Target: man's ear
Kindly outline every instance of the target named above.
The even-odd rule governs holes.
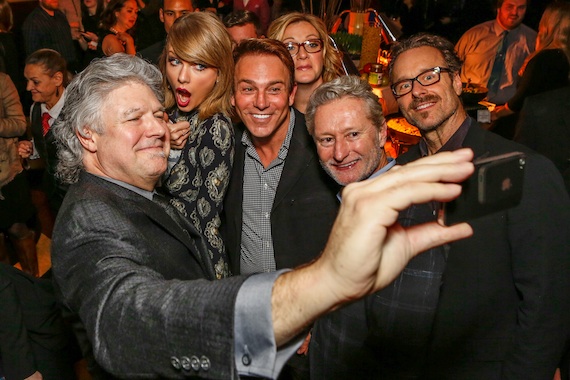
[[[164,23],[164,15],[163,8],[160,8],[159,11],[159,18],[162,23]]]
[[[462,87],[463,87],[460,75],[458,74],[460,73],[455,73],[452,78],[453,78],[453,83],[454,89],[457,95],[460,96],[462,92]]]
[[[97,152],[97,147],[98,135],[86,127],[84,127],[82,132],[76,132],[76,136],[77,136],[83,148],[89,152],[93,153]]]
[[[387,125],[385,119],[379,130],[379,136],[380,144],[383,148],[387,140]]]
[[[296,92],[297,90],[297,84],[296,81],[293,85],[292,90],[289,96],[289,106],[293,106]]]

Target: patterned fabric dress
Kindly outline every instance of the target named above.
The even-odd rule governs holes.
[[[220,113],[201,121],[198,117],[198,112],[184,113],[177,109],[170,114],[170,118],[173,122],[190,121],[190,135],[178,161],[173,167],[164,186],[173,197],[172,203],[205,237],[208,251],[214,265],[216,275],[218,279],[230,276],[224,243],[219,232],[220,220],[223,204],[223,199],[228,186],[234,155],[234,133],[231,121],[228,117]]]

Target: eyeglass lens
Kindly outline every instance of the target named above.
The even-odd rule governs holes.
[[[430,86],[440,81],[440,75],[441,71],[444,71],[443,68],[436,67],[431,69],[430,69],[423,72],[414,78],[402,80],[396,83],[392,87],[393,92],[397,96],[402,96],[412,91],[413,81],[417,81],[419,83],[423,86]]]
[[[285,46],[292,56],[298,54],[300,48],[302,45],[307,53],[316,53],[322,50],[323,42],[319,39],[311,39],[301,43],[293,42],[285,42]]]

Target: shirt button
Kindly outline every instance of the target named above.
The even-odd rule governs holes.
[[[269,213],[265,213],[265,218],[269,218],[270,214],[269,216]]]
[[[214,179],[213,183],[215,186],[219,186],[220,184],[220,180],[216,178],[217,179]]]
[[[265,182],[263,186],[266,191],[268,188],[268,184],[266,183]]]
[[[180,370],[182,368],[180,360],[176,357],[174,357],[174,356],[170,358],[171,363],[172,367],[176,369],[176,370]]]
[[[180,363],[182,367],[185,371],[190,371],[191,367],[190,359],[187,357],[185,356],[181,358]]]
[[[244,354],[242,358],[242,362],[245,366],[249,366],[251,363],[251,359],[249,355],[248,354]]]
[[[190,359],[192,369],[195,371],[199,371],[200,369],[200,361],[198,357],[194,356],[193,355]]]
[[[209,359],[205,356],[203,356],[200,358],[201,362],[201,366],[202,370],[207,371],[210,369],[210,363]]]

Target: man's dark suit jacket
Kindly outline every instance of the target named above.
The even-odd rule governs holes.
[[[476,157],[486,154],[493,155],[514,151],[525,151],[527,155],[523,197],[520,206],[471,221],[474,232],[473,237],[451,244],[440,288],[440,296],[432,328],[425,369],[419,379],[479,380],[518,379],[551,380],[562,355],[564,344],[568,342],[570,299],[570,202],[558,173],[549,161],[520,145],[479,128],[474,121],[462,145],[473,149]],[[335,314],[345,321],[341,326],[329,325],[333,330],[328,338],[320,337],[328,346],[309,347],[323,357],[322,350],[332,354],[317,367],[323,376],[314,379],[350,379],[354,378],[383,379],[382,372],[375,367],[382,355],[390,356],[390,345],[384,355],[378,347],[381,343],[372,331],[382,326],[361,326],[373,318],[377,299],[372,294],[363,302],[358,302]],[[416,146],[398,158],[398,163],[403,164],[420,158],[420,149]],[[316,361],[311,353],[312,366]]]
[[[324,248],[339,206],[336,196],[340,187],[324,171],[319,163],[315,145],[306,128],[304,116],[295,110],[295,124],[288,152],[271,211],[271,226],[276,269],[292,268],[310,261],[319,255]],[[223,232],[233,273],[240,273],[240,252],[242,228],[242,212],[244,163],[246,151],[241,141],[242,132],[236,130],[236,145],[233,168],[229,185],[224,201],[224,213]]]
[[[34,144],[40,156],[45,161],[45,167],[42,179],[42,189],[46,194],[51,208],[54,213],[57,213],[65,195],[66,187],[59,183],[55,177],[55,170],[58,162],[56,145],[54,136],[51,128],[45,136],[43,135],[41,121],[42,117],[41,112],[41,104],[37,102],[33,104],[31,111],[31,122],[30,127],[34,141]]]
[[[9,379],[23,379],[30,376],[36,371],[40,371],[44,379],[52,380],[75,379],[73,368],[73,362],[81,357],[73,350],[76,346],[70,330],[64,323],[57,305],[51,279],[35,278],[9,265],[0,263],[0,303],[2,312],[0,318],[0,359],[2,370],[0,374]]]
[[[166,43],[166,39],[164,39],[155,43],[140,51],[138,55],[158,67],[160,57],[164,49]]]
[[[82,172],[78,182],[70,187],[56,221],[52,243],[52,261],[54,277],[61,293],[65,313],[71,320],[95,379],[113,379],[106,371],[120,378],[184,378],[192,375],[223,379],[237,376],[235,370],[233,328],[235,299],[244,277],[215,281],[213,268],[204,248],[197,249],[204,242],[190,224],[181,227],[157,204],[132,191],[101,178]],[[208,359],[209,371],[176,369],[171,363],[172,357],[180,359],[196,357],[203,362]],[[104,371],[93,362],[93,356],[101,367]]]
[[[550,159],[562,174],[567,190],[570,195],[570,112],[569,108],[570,102],[570,86],[543,93],[527,98],[520,113],[515,140],[527,146]]]
[[[570,202],[558,173],[549,161],[522,146],[485,131],[473,123],[462,145],[472,148],[476,157],[486,154],[491,156],[513,151],[523,151],[527,153],[523,198],[517,207],[471,221],[474,232],[473,237],[451,244],[440,291],[440,298],[433,326],[426,379],[552,379],[568,337],[570,285]],[[420,158],[417,146],[397,160],[402,164]]]

